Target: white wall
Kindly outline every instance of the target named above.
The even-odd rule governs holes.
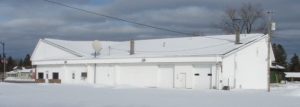
[[[54,79],[52,77],[53,72],[55,72],[59,73],[59,79],[61,79],[61,82],[64,83],[75,83],[73,84],[82,83],[93,83],[93,72],[89,69],[91,69],[89,65],[82,65],[76,64],[78,65],[38,65],[36,69],[37,69],[37,75],[36,75],[37,77],[39,72],[43,72],[44,74],[44,79],[46,79],[46,75],[48,71],[48,79]],[[87,75],[87,79],[82,79],[81,77],[81,73],[83,72],[87,72],[88,76]],[[74,72],[75,76],[74,80],[72,77],[72,76]]]
[[[114,86],[116,81],[115,76],[116,78],[115,74],[116,76],[115,71],[116,73],[115,69],[115,65],[110,65],[106,64],[102,65],[101,64],[97,64],[96,73],[96,84],[100,84],[105,85]]]
[[[159,65],[159,66],[157,85],[160,88],[174,88],[174,78],[175,80],[174,75],[175,70],[174,68],[174,64],[163,64]]]
[[[77,64],[75,65],[65,65],[64,68],[65,69],[64,74],[64,78],[62,82],[63,83],[70,83],[74,84],[87,83],[91,83],[91,78],[93,78],[93,76],[90,76],[89,73],[93,73],[94,72],[88,70],[90,69],[88,65],[81,64]],[[82,71],[83,72],[87,72],[87,79],[83,79],[81,76]],[[73,77],[73,73],[75,77],[74,79]]]
[[[72,58],[76,57],[76,56],[67,52],[50,45],[46,43],[42,42],[42,40],[40,40],[31,58],[31,59],[35,64],[36,60],[53,59],[61,59]]]
[[[158,66],[156,65],[138,64],[122,64],[124,65],[119,65],[118,72],[117,70],[118,75],[118,79],[117,84],[122,85],[127,85],[141,87],[157,87],[157,81],[158,75],[157,77],[158,70]]]
[[[223,65],[222,82],[223,86],[229,85],[232,88],[253,89],[266,89],[267,87],[267,44],[266,39],[263,39],[241,50],[236,53],[231,54],[223,59]]]
[[[175,88],[184,88],[180,85],[182,84],[181,81],[180,76],[181,74],[185,74],[186,77],[185,88],[192,88],[193,86],[193,71],[194,69],[192,65],[190,64],[176,64],[175,67]]]
[[[195,73],[203,71],[205,69],[212,73],[211,81],[206,81],[202,84],[209,84],[209,87],[204,88],[210,88],[211,86],[215,86],[216,76],[216,69],[214,64],[202,63],[153,63],[149,64],[145,63],[143,64],[97,64],[96,73],[96,84],[107,85],[111,86],[120,85],[126,85],[138,87],[148,87],[171,88],[195,88]],[[37,66],[37,72],[44,72],[48,71],[50,73],[55,72],[59,72],[59,76],[63,83],[79,84],[82,83],[86,84],[87,83],[94,84],[94,64],[64,64],[62,65],[49,65]],[[185,86],[180,86],[178,77],[180,73],[184,73],[186,77],[185,78]],[[81,75],[82,72],[87,72],[87,79],[82,80]],[[75,74],[75,79],[72,78],[73,74]],[[196,81],[201,83],[205,81],[203,81]],[[206,74],[200,74],[203,75],[208,75]]]
[[[63,72],[64,74],[64,70],[62,65],[45,65],[41,66],[37,66],[36,71],[36,75],[38,79],[38,73],[42,72],[43,74],[44,72],[44,79],[46,79],[46,75],[48,72],[48,79],[53,79],[52,73],[53,74],[55,72],[59,73],[59,79],[63,79],[64,75]]]

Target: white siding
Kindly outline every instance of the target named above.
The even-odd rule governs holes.
[[[163,88],[174,88],[174,65],[161,65],[159,66],[158,81],[158,87]]]
[[[118,84],[124,85],[128,85],[140,87],[157,87],[157,79],[158,67],[155,65],[141,65],[137,64],[135,65],[120,65],[119,67],[118,76]]]
[[[192,79],[194,69],[192,65],[193,64],[179,64],[175,65],[175,88],[191,88],[193,87],[192,80],[193,82],[193,77]],[[182,81],[181,80],[183,75],[187,76],[184,78],[186,79],[185,82],[185,86],[180,86],[182,85]]]
[[[193,88],[198,89],[210,89],[212,84],[211,85],[212,77],[212,69],[211,65],[196,65],[194,66],[193,79]]]
[[[36,73],[38,73],[36,74],[41,73],[39,72],[44,73],[44,79],[47,79],[47,76],[46,76],[48,73],[48,79],[53,79],[52,73],[53,74],[54,72],[57,73],[55,72],[59,73],[59,79],[64,79],[64,70],[62,65],[44,65],[42,66],[37,66]],[[35,75],[37,76],[39,75]]]
[[[84,72],[91,73],[88,70],[88,66],[86,65],[81,65],[77,64],[79,65],[65,65],[65,74],[64,72],[65,76],[64,78],[65,82],[63,83],[71,83],[75,84],[82,83],[89,83],[89,81],[88,81],[89,79],[84,79],[81,77],[81,73]],[[73,79],[73,75],[74,73],[74,77]],[[88,78],[90,78],[89,75]]]
[[[97,65],[96,72],[96,84],[100,84],[105,85],[114,86],[115,84],[115,66],[111,65]]]
[[[223,76],[222,80],[224,86],[228,85],[232,88],[253,89],[266,89],[267,87],[267,44],[266,39],[263,39],[239,51],[224,58],[223,63]]]
[[[34,51],[32,58],[34,64],[35,60],[54,59],[62,59],[73,58],[78,57],[74,55],[60,49],[50,45],[41,41],[40,40],[35,50]]]

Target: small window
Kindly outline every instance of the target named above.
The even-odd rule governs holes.
[[[75,73],[72,73],[72,79],[75,79]]]
[[[200,76],[200,74],[199,73],[195,73],[194,76]]]
[[[59,79],[59,73],[55,72],[52,74],[52,79]]]
[[[38,73],[38,79],[44,79],[44,73],[40,73],[42,72]]]
[[[87,78],[87,72],[82,72],[81,75],[81,79],[84,80]]]

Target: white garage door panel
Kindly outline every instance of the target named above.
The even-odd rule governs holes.
[[[194,69],[195,69],[194,74],[194,88],[203,89],[209,89],[210,87],[211,82],[210,79],[211,81],[211,76],[209,76],[211,73],[211,66],[205,65],[198,65],[200,66],[195,66]]]
[[[159,74],[159,87],[164,88],[173,88],[174,84],[174,66],[162,66],[158,69],[160,69]]]
[[[114,73],[115,69],[114,71],[114,66],[97,66],[96,78],[96,82],[97,84],[110,85],[114,85],[114,79],[115,81],[114,77]]]
[[[140,65],[142,66],[120,66],[120,70],[121,69],[119,73],[120,73],[120,84],[127,85],[137,86],[146,87],[156,87],[157,77],[157,66],[144,66]]]

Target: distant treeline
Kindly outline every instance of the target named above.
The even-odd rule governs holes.
[[[24,58],[18,59],[14,59],[14,58],[10,56],[6,57],[6,72],[14,70],[12,69],[17,66],[18,67],[20,67],[31,68],[32,64],[31,63],[30,56],[28,53]],[[3,59],[3,56],[0,55],[0,60],[1,58],[0,65],[0,72],[3,72],[3,64],[4,66],[3,61],[4,63]]]
[[[293,72],[300,72],[300,63],[298,55],[295,53],[291,58],[288,63],[287,59],[287,55],[283,46],[279,44],[274,44],[272,45],[273,49],[275,58],[275,63],[278,65],[280,65],[286,68],[287,68],[286,71]]]

